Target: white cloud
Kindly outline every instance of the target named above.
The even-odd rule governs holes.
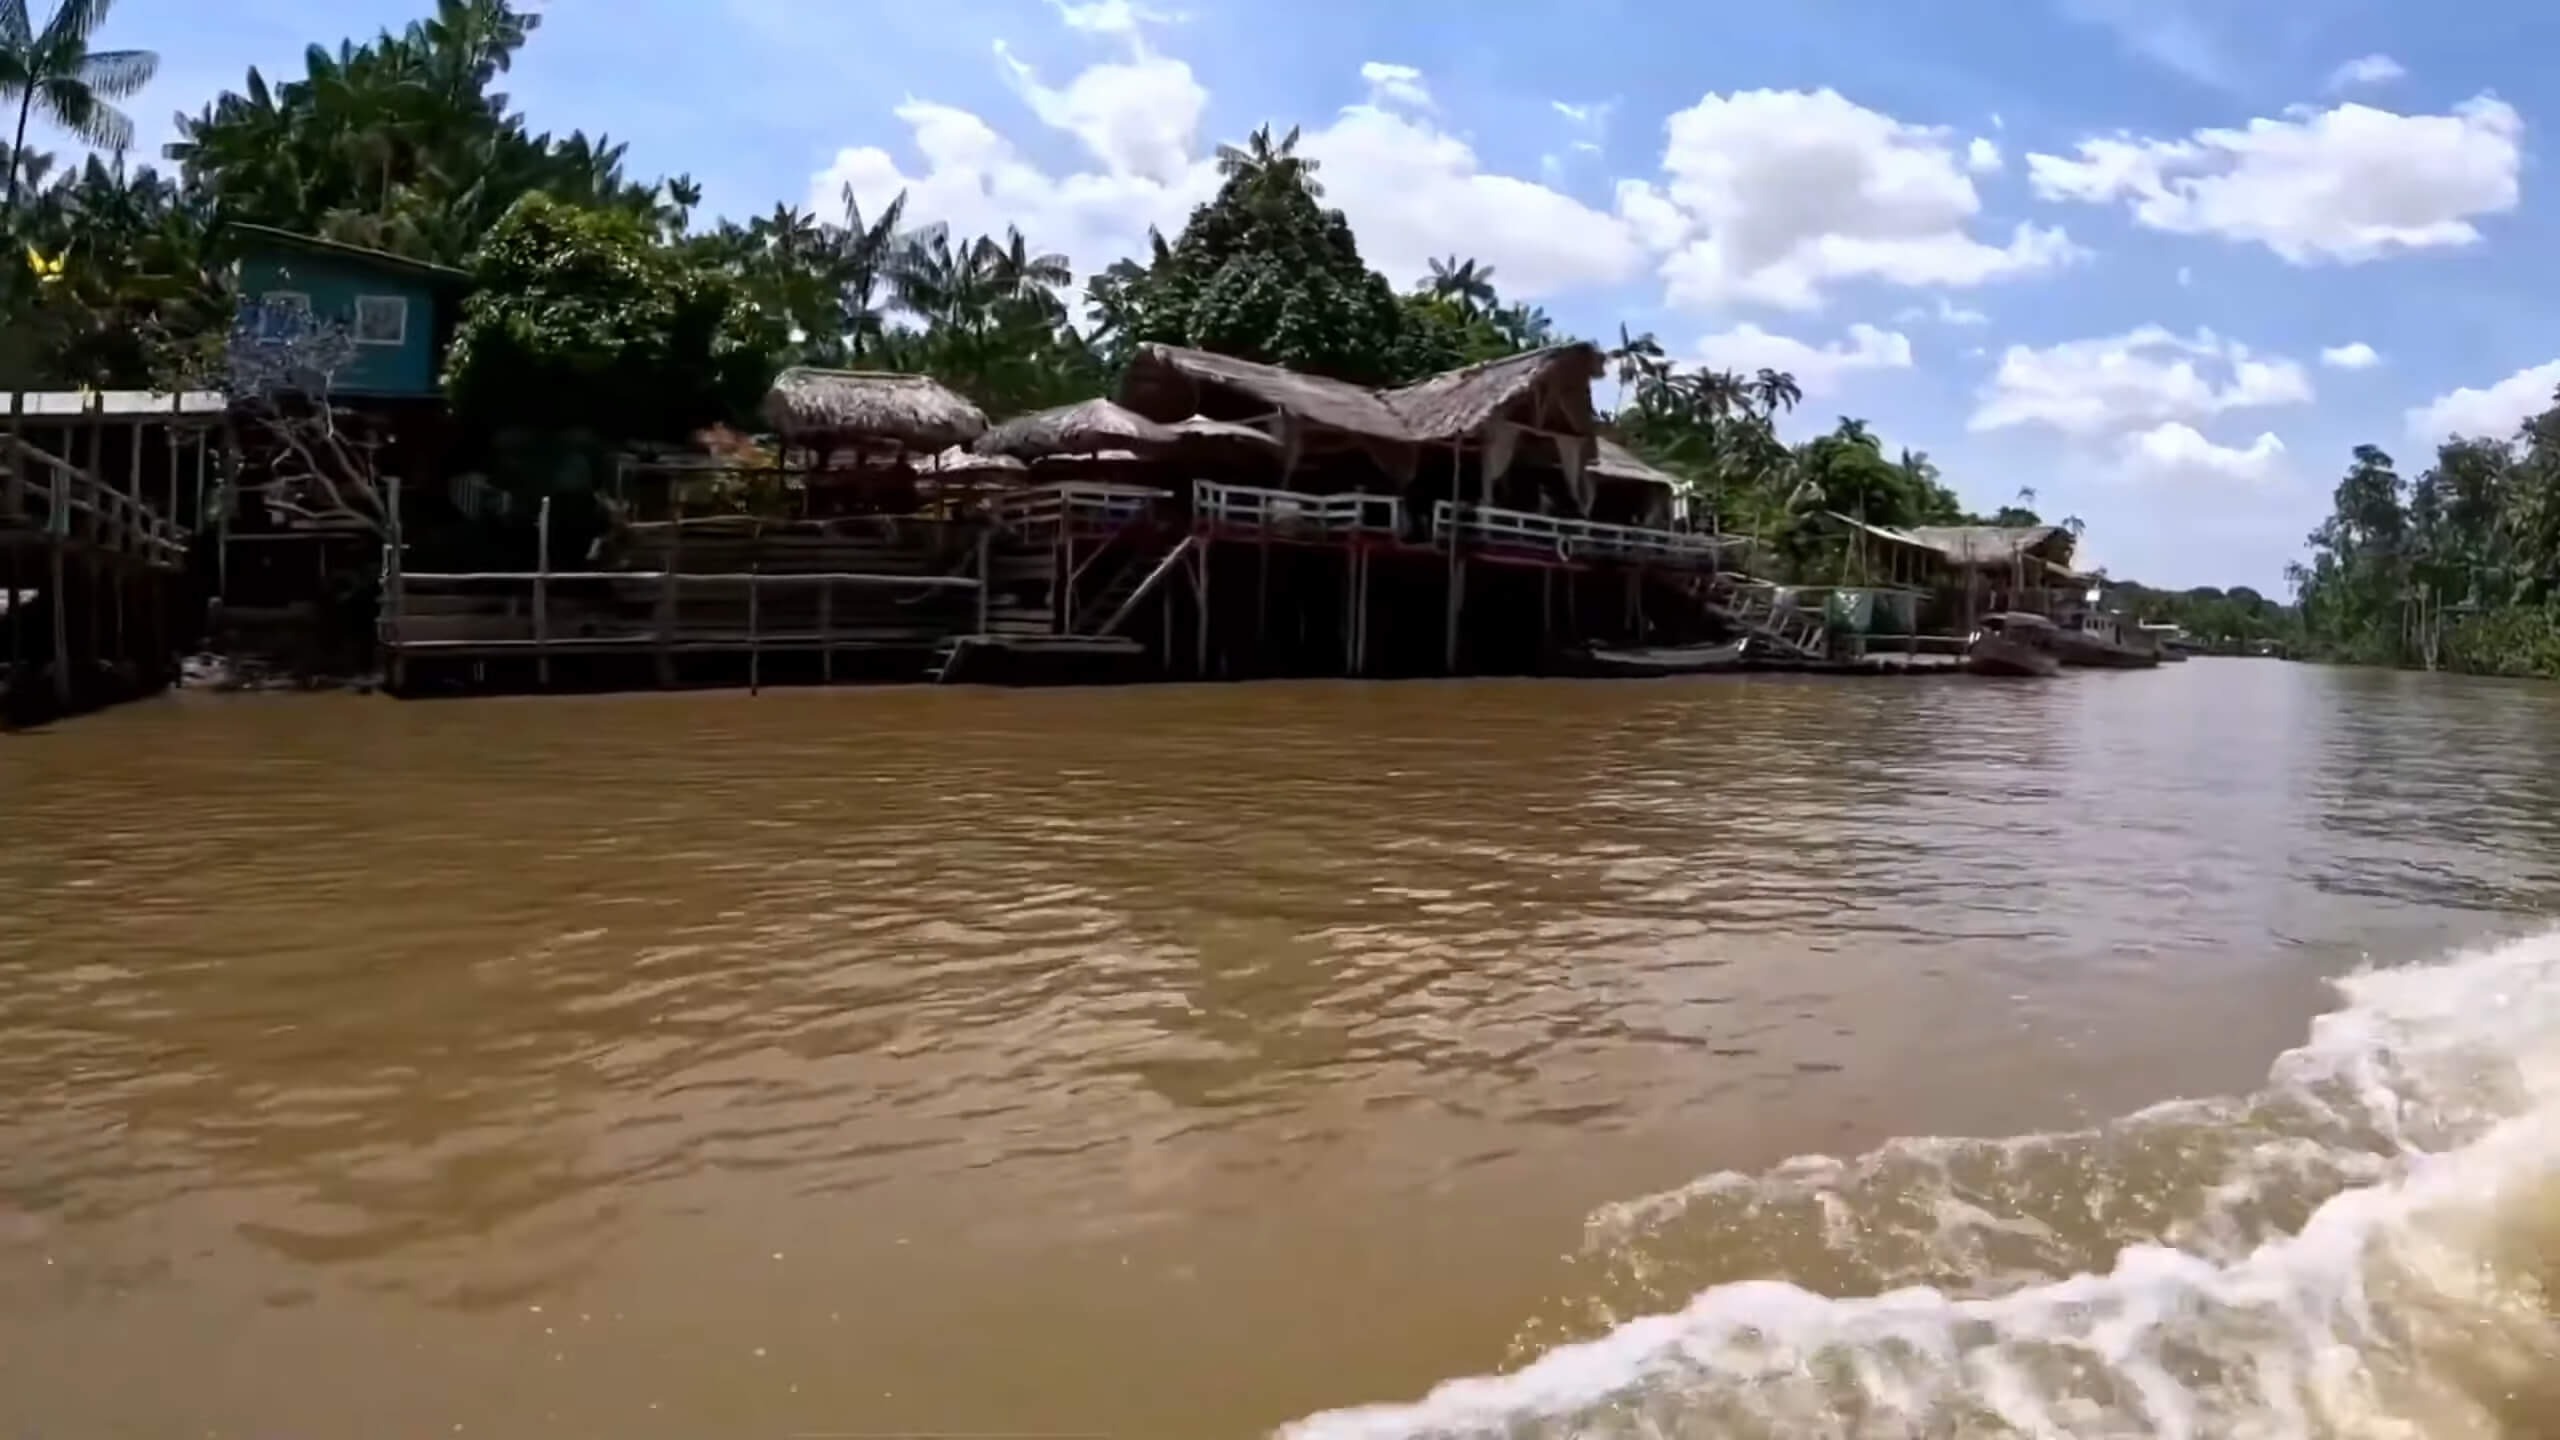
[[[1198,132],[1208,96],[1184,61],[1153,52],[1132,37],[1129,58],[1093,65],[1055,88],[999,47],[999,60],[1038,121],[1075,138],[1094,162],[1091,169],[1058,174],[1032,163],[1016,143],[970,111],[913,98],[895,109],[922,163],[911,167],[880,146],[847,147],[811,183],[811,206],[831,211],[848,184],[868,214],[906,190],[911,222],[943,221],[967,235],[1018,224],[1035,244],[1065,253],[1081,276],[1143,249],[1150,224],[1171,236],[1219,185],[1213,151]],[[1362,103],[1302,137],[1300,151],[1321,162],[1327,203],[1342,208],[1357,231],[1365,260],[1399,284],[1409,283],[1433,256],[1459,253],[1495,267],[1505,295],[1529,300],[1579,286],[1620,283],[1636,273],[1644,256],[1629,223],[1531,180],[1482,171],[1472,148],[1425,117]],[[1418,71],[1373,65],[1363,72],[1374,85],[1423,89]]]
[[[2430,444],[2458,436],[2507,440],[2525,420],[2550,408],[2560,387],[2560,359],[2524,369],[2486,388],[2459,388],[2407,412],[2408,430],[2414,439]]]
[[[2381,356],[2370,344],[2358,341],[2344,345],[2324,348],[2320,354],[2321,363],[2327,367],[2344,370],[2361,370],[2377,367],[2381,362]]]
[[[1635,273],[1642,257],[1630,225],[1540,183],[1483,171],[1467,143],[1423,120],[1365,104],[1346,108],[1329,127],[1305,135],[1300,150],[1320,162],[1327,203],[1342,208],[1358,236],[1364,259],[1399,285],[1410,283],[1433,257],[1456,253],[1493,265],[1503,294],[1514,299],[1538,298],[1583,285],[1619,283]]]
[[[2063,0],[2063,9],[2071,18],[2111,29],[2127,49],[2190,80],[2227,90],[2237,84],[2235,66],[2219,37],[2205,17],[2219,12],[2194,0]]]
[[[1912,366],[1912,348],[1907,336],[1862,323],[1849,326],[1846,340],[1819,347],[1745,323],[1725,332],[1706,336],[1696,346],[1699,362],[1709,367],[1749,374],[1766,367],[1791,373],[1809,395],[1834,390],[1846,373],[1862,370],[1907,369]]]
[[[2157,230],[2263,244],[2287,261],[2361,263],[2398,251],[2468,245],[2480,239],[2474,218],[2512,211],[2518,203],[2523,121],[2507,103],[2485,94],[2456,106],[2450,114],[2406,116],[2351,102],[2323,112],[2297,109],[2283,119],[2255,119],[2242,129],[2203,129],[2180,141],[2121,136],[2082,141],[2074,158],[2029,154],[2030,183],[2042,198],[2097,204],[2125,201],[2139,224]]]
[[[1064,24],[1071,28],[1092,33],[1134,35],[1142,24],[1174,23],[1179,16],[1146,8],[1127,0],[1093,0],[1089,3],[1074,3],[1070,0],[1051,0]]]
[[[1014,60],[1001,40],[994,47],[1018,93],[1044,123],[1074,135],[1111,174],[1139,176],[1163,185],[1179,184],[1190,163],[1208,94],[1184,62],[1138,49],[1130,60],[1092,65],[1059,90],[1041,85],[1031,67]]]
[[[1418,68],[1406,65],[1372,61],[1362,64],[1361,74],[1369,89],[1369,103],[1378,106],[1398,104],[1417,109],[1431,109],[1434,102]]]
[[[1618,212],[1650,248],[1669,253],[1660,268],[1671,302],[1711,307],[1744,301],[1794,310],[1816,310],[1836,282],[1865,278],[1903,285],[1970,287],[2017,274],[2059,267],[2083,255],[2062,230],[2019,224],[2004,246],[1976,238],[1968,229],[1982,202],[1946,130],[1902,123],[1826,90],[1807,92],[1756,91],[1711,95],[1668,118],[1663,182],[1621,181]]]
[[[907,193],[909,223],[945,222],[963,236],[1000,231],[1015,223],[1039,246],[1063,252],[1083,275],[1143,248],[1150,223],[1176,232],[1192,207],[1214,193],[1217,183],[1214,161],[1191,160],[1169,181],[1126,171],[1053,176],[1024,160],[1012,143],[970,111],[910,99],[893,112],[906,125],[923,165],[911,175],[885,150],[872,146],[844,148],[811,182],[810,208],[831,211],[842,187],[850,186],[865,215],[876,214],[901,192]]]
[[[1955,305],[1943,295],[1936,299],[1934,308],[1915,306],[1905,308],[1894,317],[1898,323],[1916,323],[1930,321],[1952,326],[1966,327],[1987,324],[1990,317],[1981,310]]]
[[[2217,445],[2188,424],[2170,420],[2126,439],[2126,466],[2136,477],[2150,479],[2212,479],[2258,482],[2279,472],[2286,453],[2280,438],[2272,433],[2262,433],[2246,449]]]
[[[2407,73],[2404,67],[2390,56],[2376,53],[2345,62],[2329,76],[2326,88],[2332,92],[2342,91],[2351,87],[2384,85],[2404,77]]]
[[[1977,174],[1998,173],[2003,167],[2004,161],[1999,145],[1986,137],[1975,137],[1970,141],[1967,152],[1967,168]]]
[[[2203,329],[2185,338],[2158,326],[2146,326],[2122,336],[2066,342],[2041,349],[2014,344],[2005,351],[1968,424],[1974,432],[2041,424],[2074,436],[2089,436],[2205,419],[2232,410],[2310,403],[2314,396],[2309,376],[2299,364],[2283,357],[2259,359],[2246,346]]]

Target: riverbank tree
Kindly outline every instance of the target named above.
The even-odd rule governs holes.
[[[2309,557],[2290,571],[2299,596],[2305,654],[2358,663],[2437,666],[2478,673],[2560,677],[2560,396],[2552,407],[2524,421],[2511,436],[2449,438],[2415,479],[2405,479],[2393,458],[2374,446],[2360,446],[2332,494],[2332,513],[2307,538]]]

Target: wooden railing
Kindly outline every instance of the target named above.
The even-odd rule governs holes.
[[[1043,543],[1053,540],[1062,532],[1080,537],[1106,535],[1154,517],[1168,492],[1147,487],[1070,483],[1020,490],[998,497],[989,503],[989,514],[998,528],[1021,539]]]
[[[1586,557],[1669,561],[1688,564],[1711,564],[1724,550],[1745,542],[1727,537],[1613,524],[1441,500],[1434,504],[1432,538],[1445,545],[1455,538],[1486,547],[1532,551],[1567,560]]]
[[[1393,539],[1401,533],[1404,515],[1400,498],[1358,493],[1315,495],[1203,481],[1194,482],[1194,520],[1200,527],[1324,539],[1348,539],[1359,535]]]
[[[172,566],[183,563],[188,539],[175,523],[135,497],[23,441],[0,436],[0,521],[141,556],[150,564]]]

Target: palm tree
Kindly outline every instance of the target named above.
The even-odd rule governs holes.
[[[1462,261],[1454,254],[1445,261],[1436,258],[1429,262],[1429,273],[1421,282],[1421,289],[1431,297],[1455,302],[1470,317],[1481,307],[1491,308],[1498,297],[1492,282],[1494,267],[1481,265],[1472,258]]]
[[[894,298],[912,255],[913,239],[902,228],[907,196],[903,190],[866,225],[852,185],[843,186],[844,223],[840,244],[839,327],[852,360],[859,362],[868,347],[878,345],[885,333],[884,309],[879,297],[884,281]]]
[[[2037,493],[2033,486],[2021,486],[2016,495],[2018,508],[2025,510],[2033,510],[2037,501]]]
[[[1260,196],[1295,182],[1311,197],[1321,197],[1324,189],[1310,177],[1321,163],[1295,154],[1301,131],[1295,125],[1275,142],[1268,123],[1254,130],[1243,147],[1221,144],[1216,151],[1220,176],[1233,180],[1242,179],[1245,189]]]
[[[1608,352],[1607,358],[1615,368],[1621,408],[1626,390],[1639,379],[1649,379],[1658,376],[1665,352],[1652,332],[1631,333],[1622,320],[1619,344]]]
[[[1765,415],[1773,415],[1782,408],[1791,412],[1801,400],[1803,392],[1795,378],[1786,372],[1764,366],[1749,384],[1750,397]]]
[[[109,101],[131,97],[153,78],[159,58],[152,52],[137,50],[92,52],[88,40],[106,19],[114,0],[61,0],[40,32],[32,27],[26,0],[0,0],[0,102],[13,97],[19,102],[5,200],[0,202],[0,215],[14,210],[19,190],[18,154],[22,154],[30,118],[38,113],[97,149],[120,153],[133,143],[133,121]]]

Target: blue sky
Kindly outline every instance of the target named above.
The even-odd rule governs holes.
[[[826,202],[849,183],[872,209],[905,187],[914,213],[976,230],[1012,221],[1089,270],[1136,244],[1151,220],[1171,231],[1208,184],[1213,147],[1265,121],[1300,125],[1373,264],[1407,283],[1430,254],[1472,254],[1578,334],[1650,329],[1678,357],[1796,369],[1810,392],[1796,434],[1857,413],[1894,445],[1927,450],[1970,504],[1988,509],[2031,487],[2044,513],[2084,518],[2090,559],[2151,583],[2278,586],[2355,442],[2381,443],[2413,474],[2442,431],[2503,430],[2560,382],[2560,294],[2539,281],[2558,237],[2536,157],[2560,48],[2560,11],[2520,0],[2425,6],[2376,0],[1902,0],[1801,0],[1769,6],[1308,0],[1282,11],[1215,0],[691,0],[556,0],[507,87],[539,125],[626,139],[635,174],[692,173],[715,214]],[[123,0],[100,43],[160,50],[162,74],[133,107],[150,144],[251,65],[294,74],[303,45],[403,23],[424,5],[377,0]]]

